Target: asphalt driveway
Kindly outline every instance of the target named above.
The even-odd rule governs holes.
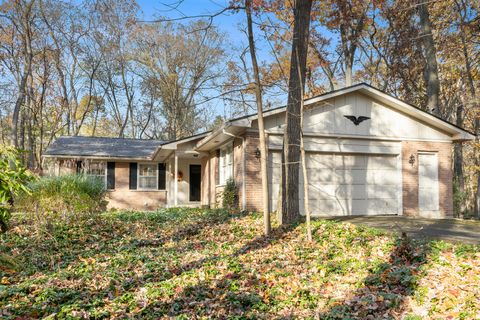
[[[419,238],[441,239],[443,240],[463,243],[480,244],[480,221],[474,221],[454,219],[430,219],[406,217],[394,216],[349,216],[345,217],[336,217],[331,219],[345,221],[358,225],[363,225],[388,230],[395,232],[405,232],[412,237]]]

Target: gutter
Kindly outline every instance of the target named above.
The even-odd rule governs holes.
[[[241,136],[237,136],[228,132],[223,127],[222,132],[224,134],[230,136],[234,138],[238,138],[242,140],[242,210],[246,210],[246,184],[245,180],[246,162],[246,157],[245,152],[246,154],[246,149],[245,138]]]
[[[153,159],[149,157],[134,158],[126,157],[117,157],[105,156],[75,155],[54,155],[50,154],[46,155],[45,154],[41,156],[43,157],[41,158],[48,158],[69,159],[84,159],[105,160],[111,160],[132,161],[152,161]]]
[[[197,143],[194,149],[196,149],[200,148],[213,139],[221,133],[225,133],[225,129],[231,126],[232,125],[231,122],[228,122],[224,124],[223,123],[222,127],[213,132],[209,135],[204,138]]]

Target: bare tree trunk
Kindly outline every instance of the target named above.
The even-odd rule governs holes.
[[[439,106],[440,86],[435,45],[432,32],[432,26],[428,10],[427,2],[422,2],[419,6],[420,25],[422,33],[421,35],[426,62],[426,67],[424,75],[427,88],[427,107],[429,111],[433,111],[437,116],[441,116],[440,104]]]
[[[480,170],[478,170],[477,173],[477,188],[475,198],[475,211],[477,216],[480,220]],[[480,144],[480,116],[477,115],[476,119],[475,120],[475,126],[476,140],[477,144]],[[477,153],[476,160],[476,165],[480,167],[480,155],[478,154]]]
[[[260,156],[262,188],[262,199],[264,219],[264,232],[266,236],[269,236],[271,232],[271,224],[269,210],[269,201],[268,178],[267,164],[268,156],[268,150],[266,145],[264,121],[263,116],[262,86],[260,79],[255,47],[253,32],[251,12],[251,0],[245,0],[247,19],[248,37],[250,53],[251,57],[255,82],[255,92],[258,116],[258,121],[259,137],[261,157]]]
[[[348,87],[352,85],[353,81],[352,82],[353,72],[353,57],[354,59],[353,53],[349,52],[351,51],[347,49],[344,53],[345,55],[345,86]]]
[[[463,193],[465,190],[464,178],[463,167],[463,142],[457,142],[454,146],[454,182],[459,192]],[[457,106],[456,115],[456,123],[459,127],[463,127],[464,110],[463,106],[463,102]],[[463,202],[460,204],[460,208],[456,208],[460,212],[456,212],[460,215],[464,212],[465,206]]]
[[[312,241],[311,218],[311,214],[309,206],[309,182],[306,163],[306,158],[304,142],[304,99],[301,99],[300,108],[300,120],[301,136],[300,142],[301,158],[303,178],[303,188],[304,208],[304,212],[306,219],[307,239],[310,243]],[[302,79],[301,72],[300,68],[296,68],[300,79]],[[301,89],[302,87],[301,95],[303,98],[304,94],[304,86],[301,82]]]
[[[306,66],[306,62],[308,47],[310,16],[312,5],[312,1],[308,0],[296,0],[294,10],[294,21],[290,71],[288,101],[286,111],[286,131],[284,137],[284,160],[282,164],[282,179],[285,182],[282,189],[282,209],[281,224],[293,224],[299,217],[299,172],[300,150],[301,135],[300,118],[303,87],[305,82]]]
[[[23,26],[24,32],[23,36],[24,56],[25,63],[19,86],[19,91],[17,99],[14,108],[12,118],[12,143],[15,147],[19,147],[18,134],[18,126],[21,108],[25,100],[26,92],[27,80],[31,73],[31,69],[33,57],[33,53],[31,45],[31,35],[31,28],[30,23],[32,7],[33,7],[34,1],[30,1],[23,10],[22,15],[22,19],[21,23]]]
[[[62,92],[62,101],[61,103],[63,110],[67,112],[67,135],[70,135],[70,113],[68,93],[64,68],[61,61],[61,56],[62,48],[58,41],[57,37],[51,24],[48,17],[45,14],[43,4],[43,0],[39,0],[39,6],[42,17],[49,31],[50,36],[52,39],[55,46],[55,51],[53,55],[55,63],[55,67],[58,74],[60,87]]]
[[[303,193],[304,199],[304,212],[306,217],[307,237],[307,241],[312,241],[311,218],[311,214],[309,206],[309,182],[306,163],[306,159],[304,143],[303,125],[304,121],[304,117],[303,113],[304,105],[303,99],[302,98],[301,107],[301,126],[302,130],[301,139],[301,157],[303,177],[304,195]]]

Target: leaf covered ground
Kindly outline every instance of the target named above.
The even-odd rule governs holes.
[[[480,255],[478,246],[445,243],[441,241],[421,242],[395,236],[373,229],[340,222],[319,220],[313,222],[314,242],[306,242],[304,223],[288,229],[276,227],[271,239],[262,238],[262,218],[255,214],[233,214],[220,210],[182,209],[168,209],[149,213],[135,212],[106,213],[94,218],[73,224],[54,223],[41,233],[21,215],[15,216],[13,229],[0,237],[0,252],[14,257],[21,266],[18,272],[4,268],[0,270],[0,317],[4,319],[27,319],[36,318],[65,319],[86,318],[94,319],[171,318],[186,319],[217,318],[223,319],[284,318],[341,319],[480,319]]]

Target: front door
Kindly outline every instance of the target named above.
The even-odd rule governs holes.
[[[439,193],[438,170],[438,159],[437,154],[431,153],[420,153],[418,156],[419,195],[419,206],[420,216],[430,218],[438,217],[439,213]]]
[[[192,201],[200,201],[201,199],[201,165],[190,165],[190,191],[189,200]]]

